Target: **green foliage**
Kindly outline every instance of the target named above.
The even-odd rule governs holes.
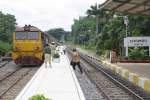
[[[11,43],[12,41],[12,35],[15,29],[16,21],[15,16],[10,14],[3,14],[0,10],[0,40],[2,41]]]
[[[101,55],[102,58],[109,58],[110,56],[110,50],[99,50],[100,54],[98,55]]]
[[[53,28],[55,29],[51,29],[46,32],[51,35],[59,41],[64,41],[65,40],[67,35],[68,35],[69,32],[63,30],[65,29],[62,28]]]
[[[136,48],[132,49],[131,50],[129,53],[129,58],[134,59],[132,60],[137,60],[144,59],[146,56],[146,50],[140,48],[134,47]]]
[[[4,42],[0,42],[0,55],[3,55],[11,51],[12,49],[12,45],[11,45],[8,43]]]
[[[106,13],[105,11],[101,10],[99,10],[99,6],[97,5],[92,6],[86,11],[87,17],[83,16],[80,16],[78,20],[76,19],[75,18],[74,23],[72,26],[72,32],[70,36],[72,41],[76,44],[84,45],[84,48],[90,50],[88,49],[94,48],[96,49],[95,52],[100,55],[103,55],[105,51],[106,50],[110,50],[115,49],[118,56],[122,55],[123,54],[122,50],[123,46],[123,40],[126,36],[126,31],[127,31],[127,36],[150,36],[150,27],[149,29],[150,23],[150,16],[142,15],[140,15],[128,14],[129,24],[127,30],[126,30],[126,26],[124,24],[123,16],[127,15],[126,14],[117,12],[112,12]],[[116,14],[121,17],[119,17],[114,19],[112,15]],[[98,26],[98,34],[96,31]],[[83,38],[86,37],[87,37],[88,35],[88,39]],[[100,20],[95,20],[98,18]]]
[[[145,36],[149,36],[150,34],[150,27],[149,29],[150,23],[150,16],[142,15],[130,15],[130,29],[132,33],[132,35],[137,36],[142,36],[140,35]]]
[[[100,15],[101,9],[100,10],[97,4],[94,5],[92,5],[91,4],[90,9],[87,10],[86,14],[90,16],[92,15],[96,16],[100,16],[101,14]]]
[[[85,42],[90,43],[91,40],[92,42],[93,37],[95,34],[95,26],[96,28],[95,18],[93,17],[80,17],[77,21],[77,19],[74,20],[74,24],[72,26],[72,42],[73,40],[75,44],[84,44],[87,43]]]
[[[42,94],[39,94],[35,95],[29,98],[29,100],[52,100],[48,98],[47,98]]]
[[[100,18],[103,17],[104,17],[105,13],[104,15],[105,12],[100,8],[101,7],[97,5],[97,2],[94,6],[92,5],[91,4],[90,9],[88,9],[86,13],[88,16],[92,16],[95,17],[96,28],[95,32],[97,35],[100,31],[100,25],[103,23],[100,23]]]
[[[59,58],[61,56],[57,53],[54,53],[53,58]]]

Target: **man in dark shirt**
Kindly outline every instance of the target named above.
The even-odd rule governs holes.
[[[49,45],[47,43],[46,46],[44,49],[45,62],[45,67],[47,67],[47,63],[49,63],[50,68],[51,66],[51,49]]]

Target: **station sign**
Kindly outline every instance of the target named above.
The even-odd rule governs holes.
[[[128,38],[124,38],[124,47],[130,47],[143,46],[150,46],[150,37],[126,37]]]

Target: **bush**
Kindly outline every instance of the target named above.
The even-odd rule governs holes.
[[[104,54],[104,50],[96,50],[96,54],[99,55],[103,55]]]
[[[8,43],[4,42],[0,42],[0,55],[2,55],[2,56],[11,51],[12,49],[12,45],[11,45]]]
[[[135,48],[130,50],[132,51],[129,53],[129,58],[133,59],[134,60],[140,60],[145,58],[146,56],[145,51],[146,53],[146,50],[135,47]]]
[[[39,94],[35,95],[29,98],[29,100],[52,100],[48,98],[47,98],[42,94]]]
[[[100,55],[100,56],[105,58],[109,58],[110,54],[110,50],[104,50],[100,49],[102,50],[98,50],[97,49],[96,54]]]
[[[61,56],[57,53],[54,53],[53,58],[59,58]]]

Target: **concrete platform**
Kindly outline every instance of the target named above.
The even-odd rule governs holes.
[[[143,77],[149,78],[150,80],[150,63],[116,63],[116,65],[120,66],[129,70],[134,73],[136,73]]]
[[[50,99],[55,100],[85,100],[85,98],[80,86],[72,68],[70,65],[69,61],[66,55],[61,54],[60,57],[60,62],[58,63],[52,62],[52,68],[48,67],[49,68],[45,68],[45,64],[43,64],[36,74],[34,76],[25,87],[21,92],[16,98],[15,100],[28,100],[28,98],[34,95],[38,94],[42,94]]]

